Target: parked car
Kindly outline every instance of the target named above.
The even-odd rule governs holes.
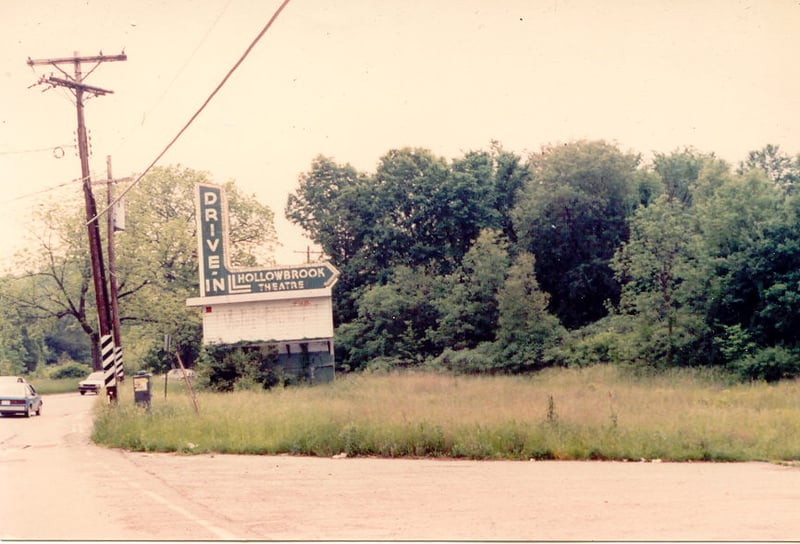
[[[172,369],[168,371],[167,375],[169,379],[183,379],[184,375],[184,371],[180,369]],[[193,369],[185,369],[186,377],[191,380],[195,378],[195,373]]]
[[[30,417],[33,415],[41,415],[43,402],[41,397],[32,385],[23,381],[0,380],[0,415],[4,416],[9,415],[21,414]]]
[[[91,373],[78,384],[78,389],[81,395],[85,395],[88,392],[92,392],[98,395],[103,388],[105,383],[103,371],[96,371]]]

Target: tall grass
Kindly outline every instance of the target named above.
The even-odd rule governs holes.
[[[40,378],[35,377],[26,379],[32,384],[33,384],[39,394],[54,394],[76,392],[78,391],[78,384],[81,379],[79,378],[56,379],[50,378]]]
[[[598,366],[581,369],[551,369],[526,377],[470,377],[423,373],[347,376],[327,385],[223,394],[198,393],[200,412],[197,416],[187,395],[175,394],[165,400],[155,395],[149,413],[133,405],[132,394],[124,388],[117,407],[99,406],[92,439],[101,444],[145,451],[209,452],[265,454],[285,453],[311,455],[437,456],[482,459],[551,459],[790,460],[800,459],[800,382],[736,385],[709,373],[685,371],[646,376],[635,375],[612,366]]]

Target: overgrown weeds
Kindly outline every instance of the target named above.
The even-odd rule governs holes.
[[[200,415],[196,415],[187,396],[173,393],[169,399],[154,398],[149,412],[133,406],[132,393],[123,390],[118,407],[99,406],[93,437],[100,444],[144,451],[173,451],[183,453],[223,453],[374,456],[395,457],[446,457],[480,459],[640,459],[737,461],[754,460],[800,460],[800,387],[797,382],[734,384],[724,377],[688,370],[649,375],[633,374],[613,366],[601,365],[580,369],[550,369],[525,377],[495,376],[477,377],[424,373],[377,374],[344,376],[329,385],[228,393],[199,393]]]

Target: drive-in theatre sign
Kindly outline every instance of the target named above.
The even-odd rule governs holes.
[[[247,269],[233,269],[225,259],[228,254],[227,241],[228,237],[227,206],[223,208],[224,192],[221,187],[206,185],[198,185],[198,212],[201,247],[200,286],[201,296],[213,296],[239,294],[322,289],[333,286],[338,277],[338,271],[328,263],[321,263],[287,267]]]
[[[302,354],[304,368],[309,366],[309,357],[317,356],[318,370],[333,373],[332,346],[333,329],[331,292],[340,272],[329,263],[325,262],[269,267],[232,267],[229,258],[228,235],[229,231],[228,212],[224,189],[215,185],[198,184],[196,206],[197,217],[200,297],[188,299],[187,305],[203,307],[203,334],[205,343],[229,343],[248,342],[278,346],[280,354],[290,367],[294,356]]]

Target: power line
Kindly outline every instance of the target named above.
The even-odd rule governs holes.
[[[228,1],[213,21],[183,64],[175,73],[160,95],[143,114],[139,127],[145,124],[147,117],[153,110],[157,108],[174,84],[195,56],[197,52],[206,41],[209,36],[231,4],[232,0]],[[127,138],[140,128],[135,126],[128,134],[121,139],[116,148],[118,150],[120,149]]]
[[[167,85],[165,89],[148,110],[151,111],[157,107],[169,90],[197,53],[201,46],[205,43],[209,36],[231,4],[232,0],[228,1],[219,12],[200,40],[192,51],[190,55],[183,64],[177,71],[172,79]],[[57,159],[63,157],[63,148],[78,148],[75,144],[63,145],[33,149],[19,150],[0,151],[0,156],[51,151]],[[78,182],[83,182],[84,178],[77,178],[59,184],[12,198],[6,200],[5,202],[11,202],[31,197],[60,189]],[[70,103],[74,105],[74,101],[71,94],[64,89],[60,88],[58,90],[64,93]],[[36,73],[35,67],[32,63],[30,66],[33,72]],[[128,138],[123,136],[122,143]],[[69,76],[67,73],[62,70],[65,75]],[[58,155],[60,149],[61,156]],[[127,179],[124,181],[131,181]]]
[[[58,184],[35,191],[0,201],[0,205],[3,204],[21,200],[60,189],[76,183],[84,183],[87,179],[91,179],[92,176],[96,175],[96,172],[92,171],[87,177],[75,178]],[[89,182],[93,185],[105,185],[108,180],[97,180]],[[133,179],[128,177],[115,180],[115,183],[128,182],[133,181]]]
[[[21,200],[27,198],[37,195],[42,194],[56,190],[78,182],[82,183],[86,180],[83,178],[76,178],[63,183],[53,186],[29,193],[8,199],[7,198],[6,202],[12,202],[17,200]]]
[[[71,144],[63,144],[59,145],[48,147],[29,149],[15,150],[0,151],[0,156],[7,155],[11,155],[33,153],[51,151],[57,159],[63,157],[63,152],[64,148],[74,148],[78,146]],[[58,151],[60,150],[61,155],[57,156]]]
[[[140,175],[136,178],[132,184],[119,194],[114,200],[87,222],[89,224],[98,220],[98,218],[106,213],[143,179],[143,178],[167,152],[189,127],[206,107],[227,82],[234,73],[269,29],[285,7],[289,4],[290,0],[284,0],[274,13],[270,19],[233,66],[195,113],[191,117],[188,121]]]

